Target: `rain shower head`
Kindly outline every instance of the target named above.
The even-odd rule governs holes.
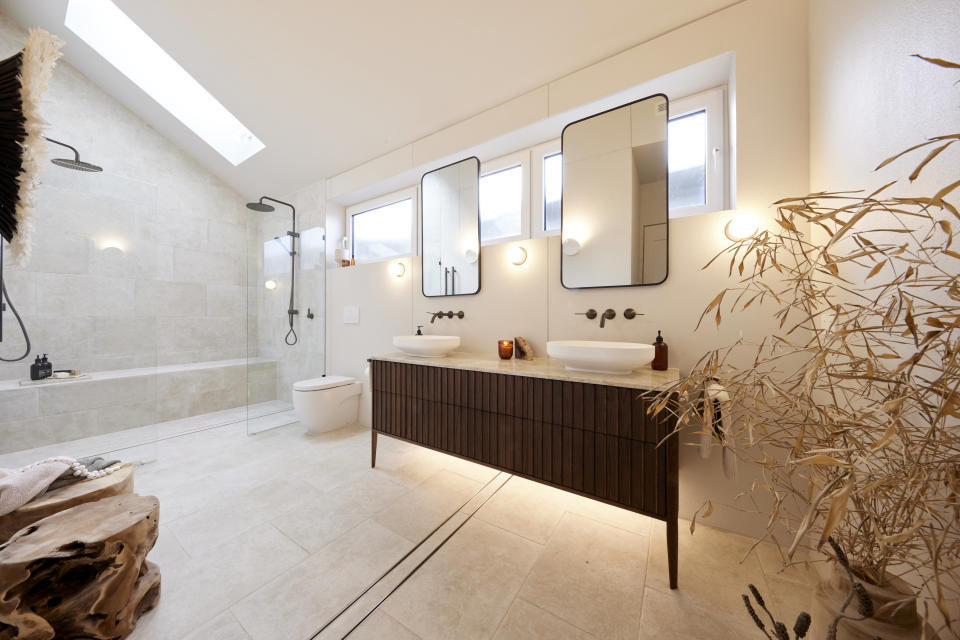
[[[73,151],[74,155],[74,159],[64,158],[56,158],[51,160],[52,163],[58,166],[74,170],[89,172],[99,172],[103,171],[102,167],[89,163],[80,160],[78,152],[75,148],[70,145],[48,138],[44,138],[50,142],[64,147]]]
[[[259,212],[271,212],[276,209],[272,205],[266,204],[262,202],[255,202],[247,203],[246,206],[249,209]]]

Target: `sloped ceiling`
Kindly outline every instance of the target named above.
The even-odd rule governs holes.
[[[63,26],[67,0],[0,0],[0,9],[24,27],[41,27],[65,39],[64,59],[244,195],[284,194],[324,177],[334,175],[606,57],[735,3],[730,0],[489,0],[485,2],[365,0],[114,0],[122,9],[266,144],[266,148],[237,167],[233,167]]]

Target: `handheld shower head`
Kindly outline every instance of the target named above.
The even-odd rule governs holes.
[[[80,160],[78,152],[75,148],[70,145],[48,138],[44,138],[50,142],[67,148],[73,151],[74,155],[74,159],[64,158],[56,158],[51,160],[52,163],[58,166],[74,170],[89,172],[99,172],[103,171],[102,167]]]

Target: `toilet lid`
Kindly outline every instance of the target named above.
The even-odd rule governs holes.
[[[348,385],[356,381],[354,378],[345,376],[326,376],[299,381],[294,383],[293,390],[298,391],[310,391],[326,389]]]

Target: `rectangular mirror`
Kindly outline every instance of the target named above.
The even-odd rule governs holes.
[[[568,124],[561,136],[563,179],[561,201],[561,282],[567,288],[617,287],[660,284],[666,279],[668,260],[668,175],[667,152],[668,101],[665,95],[659,94]]]
[[[479,164],[475,156],[424,174],[421,181],[422,236],[422,291],[426,297],[476,294],[480,288]]]

